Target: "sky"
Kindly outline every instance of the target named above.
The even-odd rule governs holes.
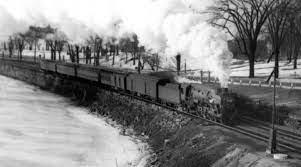
[[[83,43],[88,36],[98,34],[104,38],[113,36],[119,39],[133,33],[137,34],[140,44],[152,52],[156,53],[160,53],[161,57],[166,57],[170,58],[179,53],[182,55],[182,60],[186,59],[188,68],[209,70],[214,72],[221,80],[226,80],[230,71],[228,66],[233,55],[228,51],[227,42],[228,35],[220,30],[212,27],[207,22],[208,16],[200,13],[213,4],[214,0],[210,1],[206,0],[108,0],[0,0],[0,40],[7,38],[7,35],[17,32],[25,31],[29,25],[39,25],[41,26],[50,24],[60,29],[67,34],[70,42],[79,43]]]

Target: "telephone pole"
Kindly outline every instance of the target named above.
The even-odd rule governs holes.
[[[268,153],[273,154],[276,152],[277,138],[277,131],[275,127],[276,117],[276,111],[277,113],[276,108],[276,75],[275,71],[276,69],[274,66],[274,72],[273,70],[274,75],[273,90],[273,103],[272,120],[272,129],[270,130],[270,134],[269,143],[267,151]]]

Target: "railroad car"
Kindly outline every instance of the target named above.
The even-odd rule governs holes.
[[[77,65],[73,63],[69,63],[59,62],[55,65],[57,66],[56,72],[57,70],[57,73],[64,74],[64,75],[76,77],[77,75],[77,70],[76,72],[77,68],[76,69]]]
[[[160,81],[161,79],[157,77],[150,76],[145,74],[131,74],[126,78],[127,90],[139,96],[143,96],[148,97],[152,99],[157,99],[157,85]]]
[[[110,86],[111,87],[115,87],[114,78],[114,72],[101,69],[99,71],[99,82],[104,85]]]
[[[120,73],[117,72],[113,73],[114,77],[114,85],[116,89],[125,90],[126,90],[127,85],[126,78],[128,77],[129,73]]]
[[[83,65],[79,65],[71,63],[56,63],[52,61],[41,61],[41,69],[71,76],[75,76],[93,81],[98,81],[100,84],[105,85],[109,88],[114,88],[120,91],[126,91],[134,95],[153,100],[174,107],[180,107],[187,112],[215,121],[226,123],[231,122],[236,117],[235,104],[235,96],[224,90],[228,89],[219,89],[215,86],[199,84],[181,83],[177,83],[172,76],[172,75],[165,72],[148,74],[139,74],[131,72],[99,66],[98,67],[94,67]]]
[[[56,62],[55,61],[47,60],[42,60],[40,63],[40,68],[43,70],[52,72],[56,72]]]
[[[82,65],[82,64],[77,66],[77,77],[78,77],[92,81],[98,82],[99,78],[99,70],[98,68],[90,67],[92,66]]]

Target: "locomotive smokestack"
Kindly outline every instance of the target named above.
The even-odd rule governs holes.
[[[180,75],[181,65],[181,54],[177,54],[176,56],[176,60],[177,64],[176,63],[177,67],[177,75],[179,76]]]

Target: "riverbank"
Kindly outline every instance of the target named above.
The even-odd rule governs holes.
[[[31,83],[35,84],[45,89],[59,93],[69,97],[78,105],[88,107],[90,112],[96,115],[103,117],[108,118],[124,128],[124,134],[133,135],[140,137],[148,143],[154,155],[148,159],[147,166],[180,167],[214,166],[218,167],[231,166],[246,166],[257,167],[265,165],[270,166],[297,166],[301,164],[300,161],[295,160],[277,161],[265,155],[266,143],[261,142],[204,122],[172,112],[163,108],[149,104],[124,96],[101,89],[92,83],[82,80],[60,76],[56,74],[46,73],[34,68],[27,70],[15,63],[14,64],[6,62],[5,64],[0,64],[0,73]]]

